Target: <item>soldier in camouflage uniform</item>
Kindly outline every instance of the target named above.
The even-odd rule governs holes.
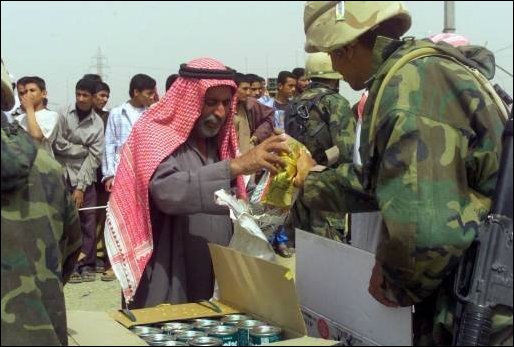
[[[358,2],[314,1],[306,3],[304,17],[307,52],[323,51],[331,55],[333,66],[355,90],[369,88],[369,98],[365,106],[360,151],[363,165],[343,164],[336,169],[312,171],[304,181],[304,200],[307,205],[326,210],[353,211],[378,207],[384,220],[386,237],[379,244],[369,290],[376,299],[387,306],[416,306],[414,322],[415,344],[451,344],[453,300],[450,296],[454,271],[460,257],[470,245],[490,207],[499,165],[504,112],[487,89],[466,66],[471,66],[490,79],[494,74],[494,56],[481,47],[469,47],[467,51],[412,39],[398,40],[410,27],[410,17],[402,2]],[[512,343],[512,312],[495,316],[492,339],[495,344]],[[392,74],[392,78],[384,85],[382,97],[377,101],[378,92],[387,73],[404,56],[422,47],[440,48],[441,54],[424,56],[407,62]],[[297,177],[297,185],[303,180]]]
[[[28,134],[17,124],[9,125],[2,111],[1,148],[2,199],[1,208],[1,258],[2,262],[1,289],[2,310],[1,315],[1,345],[67,345],[67,329],[63,285],[73,270],[81,245],[81,234],[77,211],[64,185],[63,173],[59,164],[42,149],[38,149]],[[9,81],[2,62],[2,110],[6,110],[13,96]]]
[[[298,138],[309,150],[319,163],[333,168],[342,163],[351,163],[355,138],[356,121],[348,101],[339,94],[339,83],[342,78],[341,74],[333,70],[330,58],[327,53],[311,53],[306,60],[306,77],[312,81],[308,87],[290,105],[290,109],[286,110],[286,123],[302,121],[295,109],[299,107],[307,107],[309,116],[305,123],[305,135]],[[292,210],[289,228],[297,227],[337,241],[347,241],[347,235],[345,231],[345,213],[321,211],[307,208],[299,199]],[[291,117],[291,113],[296,113],[295,117]]]

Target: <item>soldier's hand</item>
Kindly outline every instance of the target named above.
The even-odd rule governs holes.
[[[263,142],[246,153],[230,161],[230,166],[231,176],[235,177],[239,175],[247,175],[256,173],[263,169],[269,170],[273,175],[277,172],[279,167],[284,167],[285,164],[278,154],[281,152],[291,152],[287,144],[287,137],[284,135],[275,135],[263,141]]]
[[[72,195],[72,198],[76,205],[77,209],[82,207],[83,206],[84,196],[84,192],[80,190],[76,189],[75,190]]]
[[[310,169],[316,165],[316,163],[309,153],[306,151],[302,150],[298,159],[297,160],[297,173],[295,177],[293,182],[295,187],[303,187],[305,179],[308,176]]]
[[[395,302],[388,299],[385,294],[384,281],[382,270],[382,266],[380,262],[376,261],[375,265],[372,271],[372,274],[370,279],[368,291],[377,301],[388,307],[398,307],[399,305]]]

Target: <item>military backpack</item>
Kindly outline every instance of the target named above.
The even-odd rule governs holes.
[[[336,94],[335,90],[326,89],[321,93],[316,95],[311,98],[298,98],[289,104],[285,112],[285,132],[306,146],[309,150],[314,160],[321,165],[327,165],[327,161],[326,151],[333,146],[332,139],[330,132],[330,113],[325,107],[321,105],[321,100],[326,96]]]

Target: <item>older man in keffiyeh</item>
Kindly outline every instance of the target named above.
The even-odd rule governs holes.
[[[203,58],[181,65],[178,79],[160,101],[147,111],[135,125],[123,149],[108,208],[106,227],[106,242],[113,269],[121,284],[125,299],[132,308],[151,307],[165,302],[176,303],[209,299],[213,292],[213,272],[207,242],[227,245],[232,234],[232,226],[227,208],[214,204],[214,191],[236,187],[240,197],[246,196],[242,175],[252,174],[264,168],[274,172],[282,162],[276,153],[288,149],[282,136],[271,137],[244,155],[236,157],[238,153],[237,139],[233,124],[236,85],[233,81],[234,72],[214,59]]]

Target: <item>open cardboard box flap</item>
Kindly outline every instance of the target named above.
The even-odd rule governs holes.
[[[237,251],[214,244],[209,245],[215,273],[219,288],[220,301],[244,313],[248,313],[269,323],[302,336],[307,334],[304,321],[301,312],[296,292],[292,273],[287,268],[265,260],[243,254]]]
[[[214,302],[222,311],[218,313],[207,307],[196,303],[182,304],[178,305],[164,304],[156,307],[131,310],[136,319],[135,323],[119,310],[110,313],[111,317],[126,327],[137,325],[205,317],[213,317],[240,312],[249,314],[292,333],[296,338],[307,334],[304,321],[301,313],[292,275],[289,269],[271,262],[243,254],[232,249],[213,244],[209,244],[212,259],[219,290],[219,300]]]

